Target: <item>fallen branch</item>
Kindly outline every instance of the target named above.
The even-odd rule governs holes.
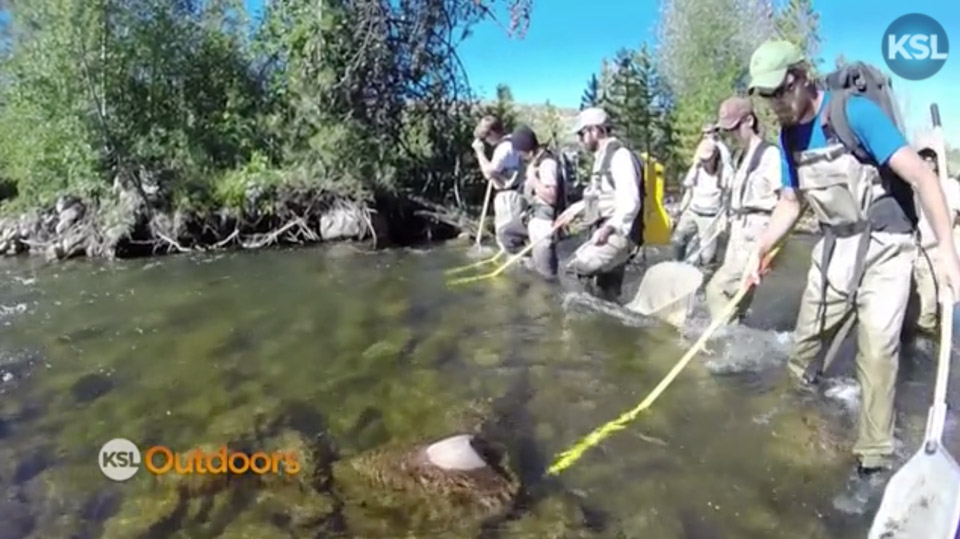
[[[155,231],[154,234],[161,240],[168,244],[168,247],[172,247],[182,253],[191,252],[192,250],[188,248],[185,248],[182,246],[175,240],[167,236],[162,233]]]
[[[235,240],[239,237],[239,228],[235,227],[232,233],[228,237],[221,241],[214,244],[214,247],[218,249],[223,247],[229,244]]]
[[[258,249],[276,242],[278,237],[284,234],[299,223],[301,220],[297,218],[290,221],[280,228],[268,234],[260,239],[248,242],[241,242],[241,246],[245,249]]]
[[[35,248],[46,249],[55,242],[51,241],[41,242],[32,240],[24,238],[20,238],[19,242],[24,244],[31,248]]]

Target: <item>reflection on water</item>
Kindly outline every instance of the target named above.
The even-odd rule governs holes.
[[[553,481],[542,478],[553,457],[587,433],[639,402],[666,374],[693,339],[645,320],[621,319],[613,306],[601,312],[571,301],[569,292],[522,274],[456,290],[443,287],[443,270],[466,262],[459,247],[366,253],[345,245],[303,250],[170,257],[143,261],[80,261],[48,266],[34,260],[6,261],[0,297],[0,485],[8,494],[0,503],[0,538],[349,537],[515,537],[798,538],[863,536],[875,501],[839,505],[851,467],[849,454],[858,396],[853,379],[829,382],[826,398],[796,393],[784,382],[783,369],[810,241],[796,240],[758,294],[746,328],[726,330],[631,427],[610,438]],[[437,522],[415,512],[382,506],[387,494],[340,478],[338,466],[379,447],[428,441],[463,431],[481,432],[503,447],[525,489],[511,511],[484,522]],[[307,473],[291,478],[154,478],[142,471],[125,484],[108,481],[95,464],[100,445],[116,436],[177,449],[230,447],[242,450],[296,449],[305,458]],[[922,347],[907,367],[899,404],[904,456],[915,449],[929,399],[933,351]],[[837,376],[854,376],[848,360]]]

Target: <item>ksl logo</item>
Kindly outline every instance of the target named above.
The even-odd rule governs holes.
[[[134,476],[139,469],[141,462],[141,456],[138,447],[128,439],[116,438],[108,441],[100,449],[98,461],[99,467],[106,477],[115,481],[125,481]]]
[[[899,17],[889,26],[884,34],[881,47],[884,59],[891,70],[900,77],[910,80],[920,80],[933,76],[942,68],[948,58],[949,41],[944,28],[934,19],[924,14],[914,13]]]

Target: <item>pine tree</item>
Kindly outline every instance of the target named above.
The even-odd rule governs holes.
[[[638,139],[638,131],[642,104],[637,101],[641,92],[636,69],[630,51],[621,48],[617,53],[613,61],[613,67],[607,108],[614,125],[616,135],[629,145],[636,147]]]
[[[588,80],[586,89],[584,91],[581,98],[580,110],[597,106],[599,102],[599,83],[596,74],[592,74],[590,79]]]
[[[559,148],[561,144],[561,134],[563,130],[563,120],[556,106],[554,106],[548,99],[544,106],[542,126],[536,132],[541,139],[541,143],[545,144],[553,148]]]
[[[601,61],[601,67],[597,99],[597,106],[608,109],[612,103],[612,90],[614,82],[615,71],[609,60],[605,58]],[[609,109],[607,112],[610,113]]]
[[[517,124],[517,112],[511,90],[507,84],[499,84],[496,89],[496,100],[490,112],[501,120],[504,128],[507,132],[511,132]]]

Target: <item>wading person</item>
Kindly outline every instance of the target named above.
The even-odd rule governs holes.
[[[789,371],[804,384],[817,383],[823,367],[810,369],[825,340],[850,315],[857,316],[857,375],[862,394],[857,440],[853,448],[861,474],[889,467],[894,450],[894,399],[900,347],[900,336],[909,290],[915,247],[916,210],[911,185],[916,191],[943,251],[942,276],[956,299],[960,275],[960,267],[954,247],[947,207],[937,178],[905,140],[893,119],[890,89],[868,83],[867,88],[885,88],[878,92],[860,96],[840,82],[844,77],[826,77],[824,91],[808,75],[808,66],[799,48],[783,40],[765,43],[754,52],[750,64],[750,90],[768,100],[781,125],[782,178],[783,188],[769,224],[743,277],[756,283],[761,274],[760,262],[785,235],[801,213],[801,198],[808,203],[820,221],[824,236],[815,246],[795,328]],[[879,72],[862,64],[854,64],[861,73],[877,81],[885,80]]]
[[[560,215],[555,224],[561,226],[568,224],[580,211],[584,211],[584,220],[591,225],[592,237],[577,249],[565,267],[583,282],[590,293],[604,300],[619,303],[626,265],[638,247],[642,245],[643,223],[643,165],[638,156],[611,134],[611,124],[605,111],[600,108],[589,108],[580,112],[576,122],[575,131],[582,146],[594,156],[591,178],[582,200],[572,205]]]
[[[527,226],[529,241],[535,244],[531,252],[532,267],[545,278],[552,280],[557,277],[558,265],[556,250],[557,235],[553,232],[554,221],[564,209],[565,187],[561,173],[561,166],[558,158],[540,144],[535,134],[529,127],[524,125],[517,128],[511,135],[512,147],[522,158],[526,164],[525,191],[528,195],[529,220]]]
[[[939,310],[938,296],[939,288],[938,269],[942,264],[939,246],[929,220],[921,208],[919,223],[919,247],[913,270],[913,286],[910,304],[904,328],[906,334],[911,337],[917,329],[934,335],[938,328]],[[942,146],[932,133],[924,133],[919,136],[914,145],[919,155],[939,179],[939,167],[937,150]],[[949,218],[954,231],[960,217],[960,185],[954,180],[948,178],[945,184],[941,184],[950,214]]]
[[[519,156],[514,150],[500,119],[490,116],[486,116],[480,120],[474,132],[475,139],[472,145],[483,176],[493,184],[495,194],[494,199],[494,223],[497,241],[501,249],[511,254],[516,254],[523,246],[526,240],[526,232],[523,222],[525,204],[521,190],[523,186],[522,162]],[[490,159],[486,158],[484,143],[488,144],[495,149]]]
[[[723,263],[708,283],[705,290],[707,308],[712,319],[716,320],[741,286],[743,273],[751,255],[756,249],[756,243],[766,228],[777,202],[778,192],[781,186],[780,152],[777,146],[765,142],[759,135],[759,123],[749,99],[733,96],[722,103],[719,110],[718,127],[733,136],[745,150],[741,163],[733,176],[729,197],[729,211],[731,222],[730,238],[726,248]],[[753,294],[751,289],[730,318],[738,321],[750,306]]]
[[[698,260],[701,265],[713,263],[716,253],[718,230],[725,227],[724,217],[720,215],[724,212],[725,184],[724,169],[721,152],[712,137],[708,136],[701,141],[696,150],[693,165],[688,171],[682,183],[684,190],[680,205],[680,216],[671,239],[676,260],[683,261],[693,253],[688,252],[692,244],[700,245]]]

